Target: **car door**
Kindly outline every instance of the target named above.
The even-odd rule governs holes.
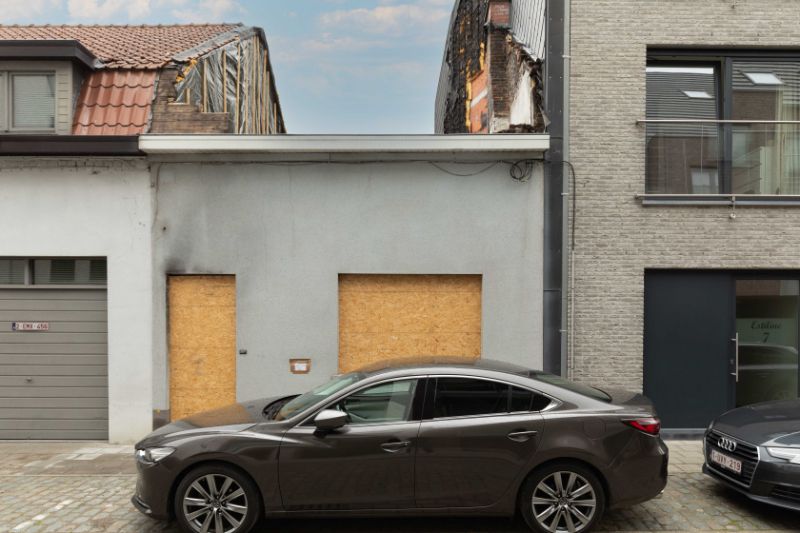
[[[532,391],[500,382],[469,377],[439,377],[430,381],[425,410],[425,419],[421,422],[415,470],[416,504],[422,508],[457,507],[481,507],[495,504],[510,490],[523,469],[530,461],[540,441],[544,427],[543,416],[531,410],[543,399]]]
[[[419,379],[397,379],[367,386],[328,406],[348,413],[348,424],[337,430],[326,432],[318,431],[313,423],[313,417],[288,431],[282,440],[279,459],[279,482],[283,505],[286,510],[379,509],[401,509],[414,507],[414,459],[417,443],[422,395],[415,410],[415,394],[423,394]]]

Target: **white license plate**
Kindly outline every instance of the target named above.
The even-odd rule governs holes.
[[[737,474],[741,474],[742,468],[742,462],[734,458],[721,453],[715,450],[711,450],[709,459],[713,462],[726,469],[734,472]]]

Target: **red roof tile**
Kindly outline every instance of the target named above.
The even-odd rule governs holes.
[[[243,26],[240,24],[216,24],[156,25],[125,26],[105,25],[56,25],[0,26],[0,40],[78,40],[110,69],[158,69],[168,64],[175,55],[199,46],[221,34]]]
[[[126,70],[119,69],[95,71],[85,80],[76,106],[73,123],[73,135],[138,135],[146,132],[155,91],[157,72],[152,70]]]

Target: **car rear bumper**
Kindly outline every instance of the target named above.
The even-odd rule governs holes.
[[[669,450],[661,438],[638,433],[617,460],[617,466],[613,469],[613,473],[607,477],[610,495],[609,508],[615,508],[631,506],[657,497],[666,487],[668,476]]]

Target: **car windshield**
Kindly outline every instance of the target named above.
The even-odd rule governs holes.
[[[612,398],[607,394],[600,390],[590,386],[574,382],[559,376],[540,372],[532,372],[531,377],[549,384],[557,386],[567,390],[605,402],[611,402]]]
[[[361,373],[347,373],[349,374],[340,375],[300,396],[296,397],[282,406],[274,415],[273,420],[280,421],[285,420],[305,410],[311,406],[330,397],[340,391],[352,384],[362,379],[366,376]]]

